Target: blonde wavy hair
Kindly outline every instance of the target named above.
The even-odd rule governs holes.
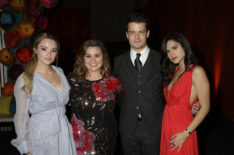
[[[42,40],[46,39],[50,39],[55,41],[57,45],[58,50],[59,52],[60,46],[59,42],[57,38],[47,33],[40,33],[35,39],[32,47],[33,51],[33,54],[29,62],[25,65],[24,76],[24,87],[23,85],[22,89],[26,94],[29,98],[31,96],[31,92],[33,87],[33,80],[34,72],[37,66],[38,58],[36,52],[38,45]],[[58,55],[57,53],[56,60],[56,65],[58,61]]]
[[[78,83],[79,82],[82,82],[83,79],[85,79],[88,72],[88,71],[84,63],[84,59],[86,52],[89,47],[98,47],[102,51],[103,57],[103,65],[101,66],[101,70],[100,72],[103,78],[108,77],[110,75],[111,71],[111,66],[109,56],[106,48],[102,42],[98,40],[88,40],[84,42],[76,58],[75,63],[73,67],[73,73],[76,74]]]

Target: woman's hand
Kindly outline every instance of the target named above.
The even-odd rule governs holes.
[[[170,145],[171,144],[169,147],[173,148],[169,151],[172,151],[178,147],[180,148],[178,148],[178,152],[179,152],[184,142],[185,142],[189,135],[186,131],[182,131],[184,132],[177,133],[171,137]]]

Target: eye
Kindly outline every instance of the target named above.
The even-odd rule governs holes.
[[[91,56],[89,55],[85,55],[86,58],[91,58]]]
[[[172,49],[175,50],[179,47],[176,46],[173,46]]]
[[[44,47],[41,48],[42,51],[46,51],[46,48]]]
[[[140,31],[141,34],[145,33],[145,31]]]
[[[169,52],[170,54],[170,50],[166,50],[167,55]]]
[[[51,49],[51,52],[56,53],[57,51],[57,49],[53,49],[52,51]]]
[[[100,54],[96,54],[95,57],[98,58],[102,55]]]

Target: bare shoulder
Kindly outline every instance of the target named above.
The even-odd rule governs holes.
[[[201,74],[205,74],[205,71],[203,67],[198,65],[194,67],[193,71],[193,75],[198,76]]]
[[[202,80],[207,80],[207,76],[205,71],[203,67],[198,65],[194,67],[193,72],[193,81]]]

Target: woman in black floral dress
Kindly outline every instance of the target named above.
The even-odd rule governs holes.
[[[116,120],[114,112],[116,96],[120,93],[121,89],[121,84],[119,79],[112,75],[110,75],[110,64],[108,55],[103,43],[97,40],[87,40],[83,45],[74,65],[73,73],[70,74],[68,78],[71,88],[70,99],[71,109],[73,114],[72,123],[74,135],[74,138],[77,143],[77,150],[79,155],[87,154],[106,155],[110,155],[114,154],[114,150],[117,136],[117,127]],[[92,146],[92,142],[93,135],[95,138],[94,143],[94,147]],[[80,125],[77,121],[81,121]],[[82,137],[80,133],[84,133]]]

